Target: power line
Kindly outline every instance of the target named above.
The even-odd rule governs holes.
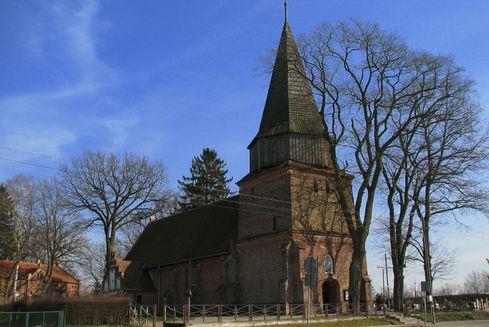
[[[3,146],[0,146],[0,150],[1,149],[12,152],[27,154],[33,155],[50,159],[60,160],[61,158],[55,156],[43,154],[27,150],[17,149],[12,148]]]
[[[48,169],[53,170],[60,170],[57,168],[51,167],[37,164],[31,163],[24,161],[9,158],[1,157],[0,156],[0,160],[17,163],[28,165],[40,168]]]
[[[290,210],[289,208],[285,207],[277,207],[264,205],[250,202],[243,202],[235,200],[232,200],[232,198],[222,198],[215,201],[225,201],[227,202],[240,204],[242,203],[248,205],[267,209],[274,210],[282,210],[280,211]],[[203,197],[205,197],[205,195],[193,192],[186,192],[194,196]],[[241,196],[241,194],[238,195]]]
[[[275,212],[275,213],[268,211],[264,211],[256,209],[247,209],[239,208],[239,206],[240,202],[235,200],[224,199],[220,199],[215,202],[207,205],[211,206],[215,206],[219,207],[228,208],[229,210],[229,207],[221,206],[218,205],[219,202],[223,202],[227,203],[236,204],[238,205],[238,207],[233,209],[245,212],[251,212],[259,214],[272,215],[280,217],[287,218],[288,217],[283,214],[279,213]],[[284,211],[283,208],[275,208],[272,210],[283,211]],[[204,195],[197,194],[193,194],[198,196],[202,196]],[[261,207],[260,205],[256,205],[257,207]],[[270,211],[271,209],[266,208]]]
[[[221,208],[238,210],[239,211],[244,212],[248,212],[258,214],[268,215],[273,216],[284,218],[288,218],[287,217],[279,214],[276,214],[258,211],[256,210],[252,210],[244,209],[237,207],[238,208],[233,208],[213,203],[214,204],[209,204],[209,206]]]
[[[283,200],[267,197],[254,195],[246,194],[241,194],[241,193],[238,195],[242,196],[260,199],[271,201],[279,202],[284,203],[290,204],[292,202],[284,200]],[[222,190],[216,190],[209,188],[201,186],[192,185],[192,187],[204,190],[209,190],[227,194],[229,192]]]
[[[52,177],[52,176],[41,174],[26,174],[24,171],[16,169],[3,167],[0,167],[0,170],[5,170],[14,171],[19,173],[24,174],[31,176],[43,177],[48,178]]]

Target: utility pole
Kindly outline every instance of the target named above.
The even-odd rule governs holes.
[[[385,262],[386,279],[387,289],[387,301],[389,308],[390,306],[390,290],[389,285],[388,270],[389,268],[387,262],[387,255],[386,253],[384,254]]]
[[[384,267],[382,266],[377,266],[377,268],[382,270],[382,285],[383,285],[382,289],[383,305],[383,315],[385,316],[386,299],[385,294],[385,284],[384,271]]]

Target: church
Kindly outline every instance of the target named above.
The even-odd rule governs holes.
[[[114,260],[104,284],[105,291],[133,295],[136,302],[144,304],[184,304],[190,295],[192,304],[286,304],[307,302],[308,293],[306,283],[306,260],[311,257],[315,260],[316,278],[310,294],[314,303],[348,305],[349,268],[353,250],[352,242],[341,210],[336,199],[330,156],[324,128],[308,82],[303,78],[304,68],[289,25],[286,18],[281,36],[259,129],[249,145],[249,173],[238,182],[239,194],[212,204],[152,222],[144,231],[124,260]],[[371,286],[365,263],[363,273],[361,301],[371,301]]]

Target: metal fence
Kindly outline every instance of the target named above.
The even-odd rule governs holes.
[[[130,306],[129,311],[129,322],[130,326],[147,326],[156,325],[157,313],[157,305],[139,305],[137,306]]]
[[[0,312],[0,327],[28,327],[32,326],[39,327],[64,327],[64,315],[63,311],[40,311],[36,312]]]
[[[370,306],[362,304],[357,309],[346,305],[339,305],[331,304],[323,305],[316,303],[309,306],[305,304],[275,304],[271,305],[265,304],[259,305],[255,304],[239,305],[165,305],[160,308],[158,317],[158,309],[156,305],[148,306],[131,306],[122,311],[105,311],[101,308],[94,310],[42,311],[38,312],[0,312],[0,327],[31,327],[120,326],[157,326],[157,321],[170,322],[215,323],[238,321],[266,321],[292,319],[317,319],[338,318],[344,316],[363,316],[376,315],[376,311],[370,311]]]
[[[0,312],[0,327],[62,327],[67,326],[71,327],[92,326],[141,326],[152,318],[142,314],[138,315],[138,323],[130,319],[131,316],[127,309],[122,311],[106,310],[100,309],[98,310],[83,310],[51,311]]]
[[[345,306],[333,304],[327,304],[323,305],[316,303],[309,306],[306,304],[288,304],[258,305],[254,304],[244,305],[190,305],[163,305],[161,312],[163,321],[206,322],[241,321],[260,321],[290,319],[300,319],[337,318],[341,316],[364,315],[362,316],[375,315],[377,313],[370,310],[370,306],[366,304],[362,304],[358,307]]]

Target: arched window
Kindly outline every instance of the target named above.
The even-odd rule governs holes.
[[[329,274],[333,274],[334,272],[334,266],[332,257],[329,255],[327,255],[324,260],[324,268],[326,273]]]

